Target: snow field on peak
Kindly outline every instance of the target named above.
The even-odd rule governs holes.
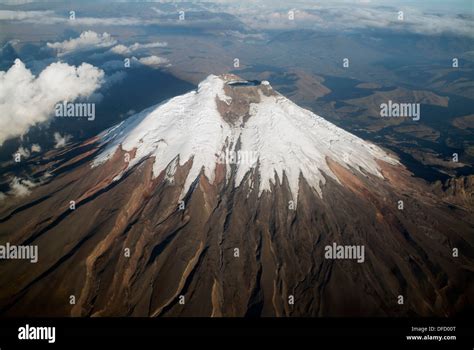
[[[166,180],[171,181],[179,161],[180,167],[193,157],[193,162],[181,194],[183,198],[202,170],[211,183],[213,182],[218,155],[225,151],[235,151],[235,146],[240,139],[240,152],[257,154],[258,161],[237,163],[235,187],[239,186],[249,170],[259,166],[260,182],[259,194],[271,188],[271,183],[275,183],[277,175],[281,183],[284,172],[288,180],[292,196],[297,201],[300,173],[321,197],[321,184],[325,183],[324,174],[338,180],[327,165],[326,156],[347,168],[362,169],[371,174],[382,177],[377,164],[377,159],[393,164],[399,163],[380,148],[349,133],[311,112],[300,107],[281,95],[265,96],[260,92],[261,102],[250,104],[250,116],[244,126],[231,126],[222,117],[217,109],[216,97],[229,105],[233,100],[224,93],[225,81],[219,77],[212,75],[199,84],[197,91],[187,93],[145,110],[104,132],[100,136],[105,149],[94,159],[93,166],[97,166],[110,158],[120,146],[126,153],[136,149],[135,157],[129,162],[128,169],[146,158],[154,155],[153,176],[158,176],[162,171],[166,171]],[[232,167],[227,163],[227,179]]]
[[[300,173],[321,197],[322,195],[320,183],[325,184],[325,179],[323,173],[339,181],[326,162],[326,157],[330,158],[346,168],[362,169],[369,173],[381,177],[376,160],[380,159],[391,164],[399,163],[380,148],[347,132],[315,114],[298,106],[282,96],[272,96],[268,97],[262,95],[260,103],[251,105],[251,116],[248,120],[241,134],[242,149],[251,149],[259,154],[260,172],[262,180],[260,191],[270,189],[270,184],[276,173],[281,182],[284,172],[288,180],[291,191],[295,199],[298,193]],[[237,185],[249,169],[239,167],[237,175]]]

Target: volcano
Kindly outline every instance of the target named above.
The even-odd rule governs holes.
[[[443,200],[424,180],[413,177],[394,154],[341,129],[323,118],[298,106],[273,89],[269,82],[250,81],[229,74],[207,77],[195,90],[142,111],[90,140],[49,154],[37,168],[35,176],[45,179],[26,196],[5,199],[0,206],[0,243],[16,246],[38,246],[37,263],[19,259],[0,260],[0,314],[11,316],[417,316],[452,316],[472,311],[474,303],[474,220],[470,206]]]

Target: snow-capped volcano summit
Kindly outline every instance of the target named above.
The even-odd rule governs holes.
[[[154,157],[153,171],[156,178],[161,172],[166,171],[168,178],[172,178],[177,165],[182,166],[191,159],[192,166],[187,176],[181,196],[185,195],[202,170],[207,178],[213,183],[217,164],[223,161],[226,165],[227,179],[235,164],[235,177],[234,186],[238,187],[250,170],[257,169],[260,177],[259,192],[270,190],[271,186],[286,176],[292,196],[296,200],[298,195],[300,175],[321,195],[321,187],[325,182],[325,175],[339,180],[327,163],[329,159],[348,169],[381,177],[378,160],[397,165],[397,160],[378,147],[345,131],[317,115],[298,106],[272,89],[268,82],[247,82],[234,75],[210,76],[200,83],[196,90],[147,109],[105,132],[101,136],[105,149],[94,161],[95,166],[106,162],[120,146],[126,152],[135,151],[135,157],[129,162],[128,169],[148,157]]]

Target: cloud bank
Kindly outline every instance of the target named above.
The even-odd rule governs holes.
[[[285,29],[299,27],[314,29],[338,30],[368,29],[372,28],[411,32],[421,34],[433,35],[447,33],[473,37],[474,33],[471,19],[443,14],[424,13],[418,9],[406,7],[397,8],[379,7],[369,5],[351,6],[334,6],[322,5],[307,9],[293,9],[294,21],[289,21],[287,12],[279,11],[268,13],[250,13],[246,16],[242,16],[242,21],[254,29]],[[399,11],[403,12],[403,20],[399,19]]]
[[[55,104],[66,100],[71,102],[79,98],[86,98],[92,95],[101,85],[104,79],[104,72],[96,67],[86,63],[82,64],[78,67],[59,62],[50,64],[36,77],[25,66],[21,60],[17,59],[7,72],[0,70],[0,147],[8,139],[25,134],[33,126],[48,121],[52,116]]]
[[[209,27],[210,23],[219,23],[224,26],[229,24],[229,15],[239,23],[243,23],[250,29],[270,30],[275,29],[303,28],[341,30],[367,28],[384,28],[431,35],[445,33],[474,37],[472,26],[473,18],[472,11],[449,10],[450,6],[438,7],[438,10],[432,9],[426,4],[422,6],[411,2],[379,1],[370,1],[366,0],[314,2],[310,1],[292,1],[290,5],[287,1],[217,1],[198,3],[183,5],[183,9],[189,5],[188,11],[200,14],[186,17],[186,21],[179,21],[176,10],[164,10],[155,6],[150,7],[150,13],[142,16],[138,15],[119,17],[81,17],[71,20],[64,16],[60,16],[52,11],[20,11],[0,10],[0,21],[19,21],[28,23],[52,25],[61,23],[73,26],[146,26],[154,25],[181,26],[192,26],[202,22]],[[397,21],[397,13],[401,10],[405,12],[406,18],[402,24]],[[288,21],[288,10],[295,10],[295,21]],[[220,16],[221,13],[228,16]]]

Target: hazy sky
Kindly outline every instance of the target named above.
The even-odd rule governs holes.
[[[283,4],[287,5],[308,4],[316,4],[324,6],[324,4],[334,4],[341,3],[357,5],[363,3],[373,5],[407,6],[422,8],[426,10],[432,9],[436,11],[473,11],[474,5],[474,0],[323,0],[325,1],[317,0],[213,0],[204,0],[172,1],[162,0],[152,1],[130,0],[118,0],[117,2],[158,2],[156,3],[201,2],[231,3],[235,4],[242,3],[250,3]],[[46,0],[37,1],[25,0],[0,0],[0,3],[7,4],[18,4],[34,2],[46,2]],[[101,0],[93,2],[114,2],[114,0]],[[69,0],[59,1],[54,2],[65,2],[74,3],[74,1]]]
[[[90,29],[100,25],[155,25],[157,16],[173,13],[179,8],[188,11],[205,11],[216,14],[224,12],[234,16],[251,30],[259,31],[284,29],[297,27],[306,29],[329,30],[355,30],[367,28],[402,30],[422,34],[437,34],[448,33],[474,37],[473,17],[473,8],[474,0],[314,0],[238,0],[150,1],[151,14],[135,13],[133,2],[142,2],[144,1],[120,1],[131,3],[121,15],[106,11],[69,21],[63,14],[55,12],[55,4],[42,2],[35,9],[10,7],[0,9],[0,21],[20,21],[37,24],[51,24],[82,25]],[[294,11],[296,21],[288,23],[288,10]],[[86,1],[64,1],[73,6]],[[212,25],[212,21],[204,17],[202,24]],[[398,11],[403,11],[404,15],[401,22],[398,17]],[[226,20],[224,17],[214,16],[213,21]],[[199,19],[194,18],[186,22],[194,25]],[[160,3],[173,3],[177,6],[160,6]],[[111,0],[96,1],[108,4],[104,8],[108,7]],[[5,0],[19,2],[23,0]],[[166,23],[162,17],[161,23]]]
[[[379,0],[373,0],[369,3],[378,4],[385,4],[395,6],[406,6],[417,7],[428,11],[431,9],[437,11],[470,11],[472,15],[474,0]]]
[[[474,0],[323,0],[325,1],[317,0],[213,0],[198,0],[197,2],[205,2],[228,3],[234,4],[245,3],[247,4],[252,3],[256,4],[263,3],[270,6],[296,6],[301,5],[301,6],[313,4],[323,6],[326,4],[330,5],[339,4],[346,4],[359,5],[361,4],[377,6],[382,5],[398,7],[396,6],[407,6],[419,8],[424,10],[443,11],[453,12],[451,11],[463,12],[468,11],[472,12],[474,8]],[[170,1],[156,1],[159,2],[172,2]],[[178,3],[182,1],[174,1]]]

